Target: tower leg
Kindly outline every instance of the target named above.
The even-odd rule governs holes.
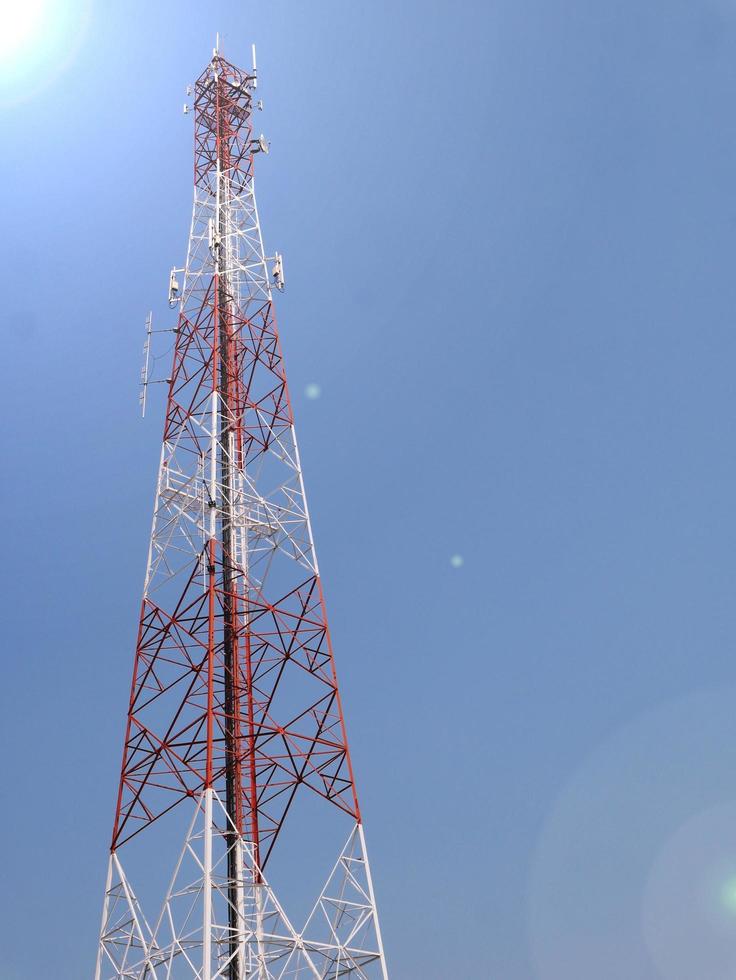
[[[131,978],[155,978],[154,952],[155,948],[152,933],[141,910],[135,894],[126,877],[116,853],[112,851],[109,861],[100,938],[94,980],[121,980]]]
[[[204,858],[203,881],[203,935],[202,976],[203,980],[211,980],[212,974],[212,799],[213,791],[211,786],[204,791],[205,816],[204,829]]]
[[[113,856],[111,855],[108,861],[108,868],[107,872],[101,924],[100,931],[100,941],[98,945],[98,949],[95,972],[95,980],[101,980],[102,974],[103,944],[103,938],[105,935],[108,921],[110,898],[110,891],[112,879],[113,865]]]

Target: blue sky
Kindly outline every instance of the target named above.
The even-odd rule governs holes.
[[[184,258],[191,202],[191,118],[182,117],[185,88],[205,65],[218,29],[228,57],[245,64],[256,41],[270,155],[258,161],[258,197],[267,248],[284,253],[288,287],[277,307],[391,972],[399,980],[622,980],[725,980],[736,957],[736,917],[723,899],[736,872],[736,691],[734,577],[736,290],[736,4],[729,0],[552,0],[211,3],[67,1],[65,23],[48,26],[2,74],[2,361],[5,543],[2,582],[4,666],[0,718],[3,746],[1,974],[8,979],[91,976],[161,428],[161,395],[153,393],[145,423],[136,414],[144,314],[164,318],[168,270]]]

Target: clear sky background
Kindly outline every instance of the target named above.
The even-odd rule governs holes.
[[[137,415],[137,387],[145,312],[165,322],[168,269],[183,262],[191,205],[191,117],[182,117],[185,88],[207,63],[217,29],[230,59],[246,64],[256,41],[270,155],[258,160],[258,197],[267,248],[284,252],[287,283],[278,311],[389,961],[396,980],[727,980],[736,965],[736,431],[736,0],[426,0],[218,2],[49,0],[49,20],[2,70],[0,157],[3,500],[0,871],[0,978],[91,977],[162,425],[161,389],[153,390],[145,423]]]

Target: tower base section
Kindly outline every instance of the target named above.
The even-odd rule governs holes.
[[[362,825],[355,824],[302,930],[296,931],[255,861],[252,845],[237,833],[215,791],[207,788],[200,797],[158,919],[151,928],[115,850],[110,857],[95,980],[324,980],[350,977],[356,980],[388,980]],[[237,868],[237,878],[234,882],[228,869]]]

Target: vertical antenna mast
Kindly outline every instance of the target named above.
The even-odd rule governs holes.
[[[141,371],[141,375],[139,399],[142,417],[145,417],[147,393],[147,389],[149,381],[150,346],[151,342],[152,326],[152,311],[147,316],[145,325],[146,331],[143,352],[143,365]]]
[[[273,306],[272,286],[283,288],[283,264],[278,252],[270,275],[253,187],[254,160],[269,144],[252,132],[256,70],[255,45],[252,73],[243,72],[219,55],[219,34],[211,62],[194,85],[194,206],[183,286],[171,271],[169,301],[179,307],[146,581],[139,623],[95,980],[334,980],[388,980],[386,966],[302,475],[293,416]],[[270,860],[290,834],[300,833],[298,800],[310,798],[343,821],[341,836],[333,841],[335,861],[315,885],[314,909],[297,930],[288,915],[288,882],[278,900],[267,878]],[[150,857],[175,871],[167,892],[157,895]],[[142,381],[144,407],[152,322],[149,314]],[[293,886],[302,889],[301,870],[296,868]],[[319,823],[326,836],[333,821]]]

